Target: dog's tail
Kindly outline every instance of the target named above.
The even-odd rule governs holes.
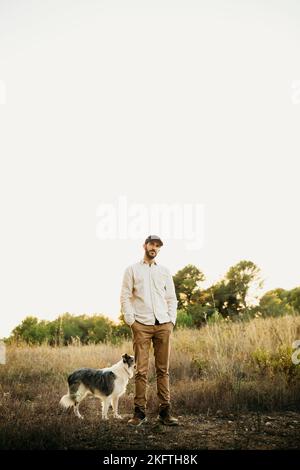
[[[75,405],[75,401],[69,393],[65,395],[61,398],[61,399],[59,403],[63,408],[68,408]]]

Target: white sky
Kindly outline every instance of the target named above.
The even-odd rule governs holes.
[[[102,240],[96,237],[97,220],[96,211],[104,202],[117,207],[120,196],[126,197],[129,205],[142,204],[148,208],[153,204],[204,204],[204,242],[200,250],[187,249],[186,240],[167,239],[158,260],[174,273],[189,263],[195,264],[206,273],[208,283],[215,281],[240,259],[249,259],[258,264],[266,281],[264,290],[277,287],[291,288],[300,284],[299,224],[300,24],[300,3],[296,0],[244,1],[138,0],[134,1],[0,0],[0,215],[1,219],[0,292],[0,336],[6,336],[27,314],[51,320],[61,313],[103,313],[114,319],[118,317],[121,280],[125,267],[141,258],[143,237],[156,230],[146,227],[140,239]]]

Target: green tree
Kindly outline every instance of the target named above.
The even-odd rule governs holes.
[[[225,277],[225,279],[231,287],[232,291],[238,300],[242,308],[247,308],[247,296],[252,286],[256,288],[256,290],[261,288],[263,283],[260,277],[260,268],[256,266],[253,262],[244,260],[238,263],[229,269]]]
[[[113,322],[105,316],[99,314],[93,315],[82,315],[74,316],[68,313],[66,313],[60,317],[59,326],[59,331],[63,338],[64,344],[69,344],[74,338],[78,338],[82,344],[87,344],[90,342],[98,343],[106,340],[111,336]],[[58,328],[58,320],[57,323]]]
[[[79,339],[81,344],[87,344],[91,342],[99,343],[111,339],[114,329],[114,323],[109,319],[102,315],[80,315],[76,316],[66,313],[51,321],[39,320],[35,317],[28,317],[23,320],[21,324],[14,329],[9,341],[21,340],[31,344],[39,344],[46,342],[52,345],[66,345],[71,343],[75,339]]]
[[[288,302],[288,296],[289,292],[282,289],[274,289],[276,290],[271,290],[267,292],[262,296],[260,300],[258,309],[260,314],[264,317],[270,316],[275,317],[281,316],[292,313],[293,309],[291,305]]]
[[[29,344],[40,344],[45,341],[47,341],[48,329],[48,324],[50,323],[44,320],[41,321],[37,318],[33,316],[28,316],[13,330],[11,335],[12,339],[17,341],[21,340],[26,342]]]
[[[220,314],[224,317],[229,317],[240,316],[248,311],[251,305],[251,300],[249,294],[251,290],[257,292],[262,286],[262,281],[260,278],[260,270],[253,262],[243,260],[230,268],[222,280],[212,286],[209,290],[213,299],[214,306],[219,310]]]
[[[193,327],[193,319],[191,315],[184,309],[179,309],[177,312],[176,328],[177,327],[182,327],[189,328]]]
[[[88,342],[93,341],[97,343],[106,341],[111,339],[113,331],[113,322],[107,318],[102,315],[95,315],[91,318],[92,322],[91,328],[88,331]]]
[[[285,291],[287,294],[287,301],[289,305],[293,308],[296,313],[300,314],[300,287],[297,287],[289,291]]]
[[[189,305],[186,310],[188,315],[192,318],[193,324],[193,326],[199,328],[207,323],[212,317],[215,318],[219,311],[212,306],[210,305],[201,305],[200,303],[196,303],[198,304]]]
[[[201,294],[201,291],[199,285],[201,282],[205,280],[205,275],[195,266],[190,264],[185,267],[177,272],[173,278],[177,297],[178,301],[178,309],[182,309],[186,308],[190,305],[198,301]]]

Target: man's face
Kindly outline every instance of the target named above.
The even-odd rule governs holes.
[[[155,241],[148,242],[148,243],[143,245],[146,254],[149,259],[154,259],[157,255],[160,249],[160,245],[161,246],[159,242],[154,240]]]

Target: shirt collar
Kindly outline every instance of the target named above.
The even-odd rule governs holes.
[[[144,265],[142,264],[149,264],[145,262],[144,259],[141,259],[140,264]],[[157,265],[156,261],[154,260],[153,264]]]

